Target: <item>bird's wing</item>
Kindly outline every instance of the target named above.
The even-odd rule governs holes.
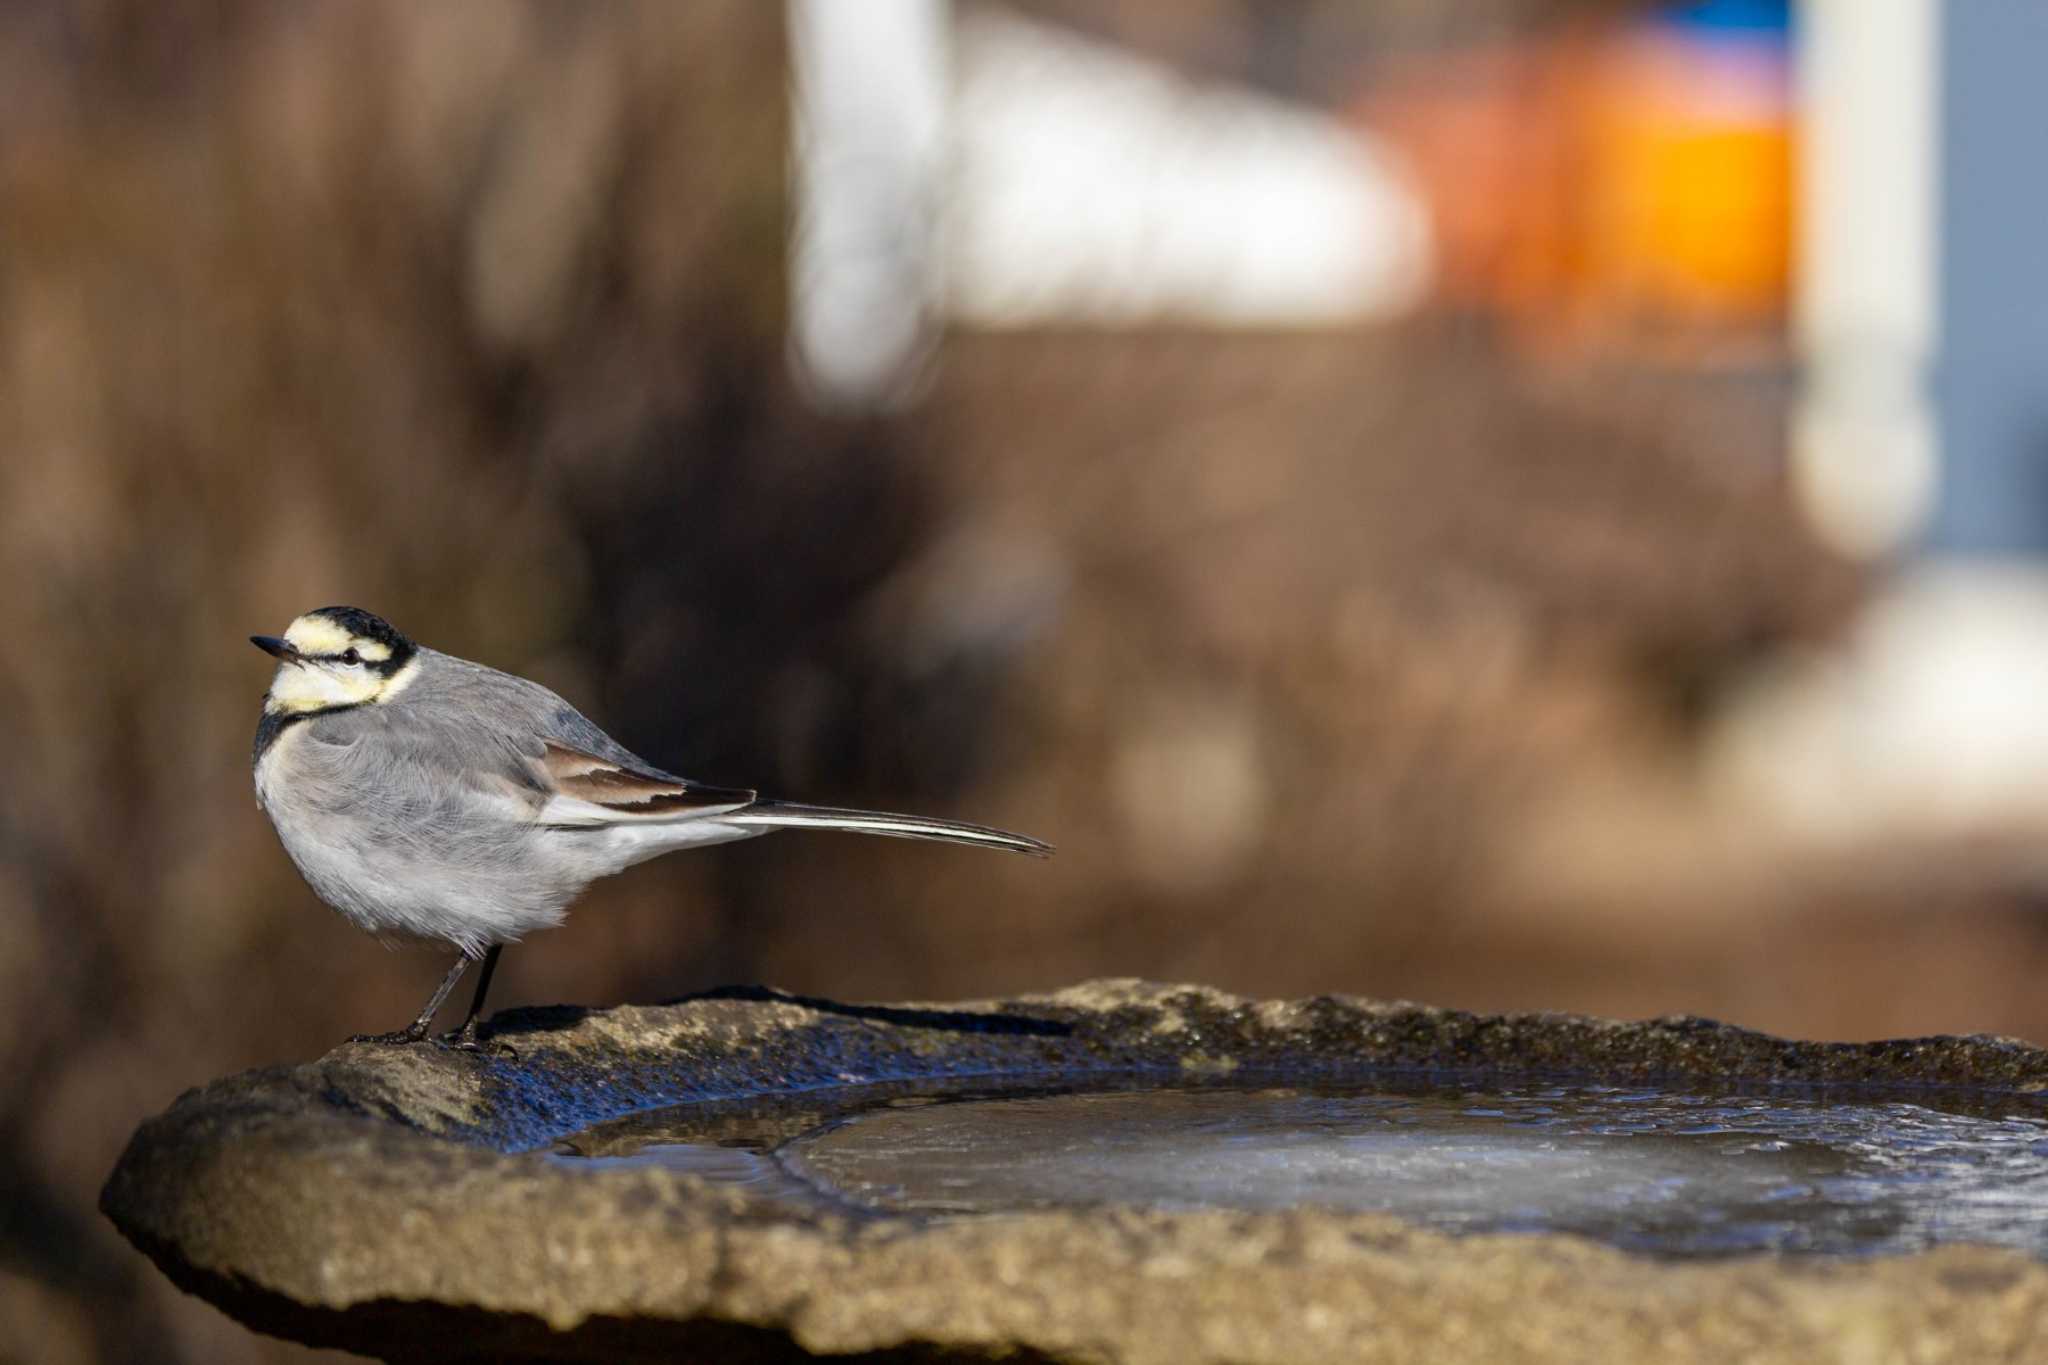
[[[544,740],[538,772],[549,793],[536,818],[539,823],[557,826],[595,827],[630,822],[653,822],[695,818],[736,810],[753,803],[757,794],[752,790],[712,787],[597,755],[553,739]]]

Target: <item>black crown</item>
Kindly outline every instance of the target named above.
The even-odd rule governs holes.
[[[391,650],[390,665],[400,664],[416,650],[414,643],[382,618],[370,612],[351,606],[327,606],[307,614],[328,620],[354,637],[384,644]]]

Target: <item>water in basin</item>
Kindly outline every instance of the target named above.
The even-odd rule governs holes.
[[[821,1201],[883,1215],[941,1217],[1000,1215],[1045,1208],[1129,1204],[1171,1209],[1275,1210],[1301,1206],[1384,1213],[1455,1232],[1567,1231],[1653,1255],[1696,1256],[1768,1251],[1840,1255],[1892,1254],[1955,1241],[2005,1245],[2048,1257],[2048,1121],[2031,1111],[1777,1093],[1707,1095],[1649,1088],[1537,1083],[1485,1088],[1381,1083],[1371,1086],[1283,1085],[896,1097],[845,1113],[782,1122],[768,1138],[726,1135],[715,1142],[656,1122],[606,1149],[606,1159],[665,1164],[781,1198]]]

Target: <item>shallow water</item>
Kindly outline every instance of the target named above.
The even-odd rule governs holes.
[[[1637,1087],[1549,1084],[1488,1088],[1302,1086],[1163,1088],[886,1099],[848,1113],[784,1117],[763,1135],[728,1117],[720,1140],[656,1121],[605,1147],[604,1161],[663,1164],[779,1198],[923,1217],[983,1216],[1055,1207],[1133,1204],[1158,1208],[1272,1210],[1302,1206],[1387,1213],[1450,1232],[1573,1232],[1636,1251],[1677,1257],[1777,1252],[1851,1256],[1897,1253],[1955,1241],[2006,1245],[2048,1258],[2048,1121],[2031,1113],[1961,1112],[1900,1099],[1854,1101],[1784,1094],[1710,1095]]]

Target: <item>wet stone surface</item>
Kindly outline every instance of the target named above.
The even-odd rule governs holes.
[[[519,1011],[495,1019],[492,1056],[347,1044],[316,1063],[228,1079],[194,1092],[139,1130],[102,1196],[105,1212],[176,1281],[262,1331],[397,1359],[969,1359],[1181,1361],[1458,1360],[2025,1360],[2048,1335],[2048,1054],[2005,1039],[1933,1039],[1866,1045],[1793,1044],[1694,1019],[1625,1024],[1558,1016],[1500,1018],[1344,999],[1251,1003],[1197,988],[1103,981],[1042,998],[953,1006],[853,1006],[740,990],[649,1009]]]
[[[1951,1243],[2000,1245],[2048,1256],[2048,1120],[1952,1112],[1907,1100],[1834,1102],[1803,1095],[1722,1096],[1661,1089],[1554,1083],[1473,1089],[1390,1078],[1346,1087],[1272,1085],[1015,1094],[881,1107],[754,1152],[700,1144],[650,1145],[642,1155],[796,1200],[823,1199],[882,1213],[956,1216],[1131,1204],[1163,1209],[1324,1210],[1385,1213],[1447,1232],[1571,1233],[1651,1256],[1696,1257],[1767,1253],[1842,1256],[1894,1255]]]

